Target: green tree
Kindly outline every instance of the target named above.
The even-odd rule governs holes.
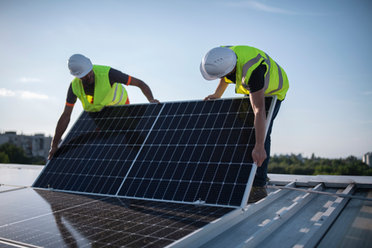
[[[270,161],[268,169],[268,173],[289,174],[314,175],[355,175],[372,176],[372,168],[369,167],[360,160],[354,156],[350,156],[344,159],[330,159],[317,157],[313,153],[310,158],[304,158],[300,155],[290,154],[292,155],[286,155],[274,156]]]
[[[5,143],[5,144],[0,145],[0,152],[4,153],[8,156],[9,162],[10,163],[15,163],[26,164],[30,163],[30,159],[26,156],[24,151],[23,149],[18,147],[13,144],[9,143]]]
[[[4,152],[0,152],[0,163],[9,163],[10,162],[9,159],[8,155]]]

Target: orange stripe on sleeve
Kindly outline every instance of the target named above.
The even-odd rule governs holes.
[[[75,105],[67,102],[66,102],[66,106],[73,107]]]
[[[132,78],[132,77],[128,75],[128,81],[126,85],[128,86],[131,82]]]

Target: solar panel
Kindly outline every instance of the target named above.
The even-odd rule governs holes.
[[[219,206],[241,206],[247,197],[247,193],[253,180],[255,168],[252,164],[251,152],[255,143],[253,123],[254,115],[248,98],[201,101],[174,102],[157,104],[141,104],[116,107],[108,107],[99,112],[93,113],[84,112],[72,128],[59,150],[45,168],[33,186],[43,188],[50,188],[55,190],[140,199],[146,199],[184,203],[200,203]],[[266,98],[266,111],[268,116],[274,102],[271,98]]]
[[[5,244],[12,244],[8,247],[148,247],[165,247],[213,222],[232,211],[232,208],[227,208],[207,206],[197,206],[183,204],[136,200],[131,200],[113,197],[73,194],[28,188],[7,193],[1,193],[0,210],[0,247],[7,247]]]

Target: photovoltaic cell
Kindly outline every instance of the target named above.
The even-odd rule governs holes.
[[[0,247],[5,247],[4,242],[8,240],[13,241],[13,245],[8,247],[137,247],[164,247],[202,228],[231,212],[233,208],[227,208],[207,206],[195,206],[188,204],[171,203],[126,199],[113,197],[73,194],[28,188],[11,192],[1,193],[0,210]]]
[[[137,155],[162,105],[130,105],[123,108],[107,108],[99,112],[92,113],[84,112],[69,133],[63,144],[49,163],[33,186],[40,187],[49,187],[61,190],[93,193],[115,195],[125,176]]]
[[[186,203],[203,202],[210,205],[240,206],[251,174],[252,164],[251,152],[255,143],[255,138],[253,125],[254,115],[248,98],[202,101],[176,102],[157,104],[144,104],[105,108],[97,113],[83,113],[71,130],[59,150],[44,170],[33,186],[58,190],[107,195],[140,199],[146,199]],[[268,114],[273,99],[266,98],[266,110]]]

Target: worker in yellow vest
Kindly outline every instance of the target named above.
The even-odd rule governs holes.
[[[128,94],[123,85],[135,86],[139,87],[150,103],[159,103],[159,101],[155,99],[148,85],[141,80],[128,75],[108,66],[94,65],[91,63],[90,59],[80,54],[74,54],[69,58],[68,65],[71,74],[75,77],[68,90],[65,108],[58,122],[52,142],[48,160],[52,157],[57,150],[63,134],[68,126],[73,108],[78,97],[81,102],[84,110],[88,112],[95,112],[99,111],[106,106],[115,106],[129,104]]]
[[[286,95],[289,85],[288,79],[284,70],[270,57],[264,52],[256,48],[248,46],[226,46],[211,49],[202,59],[200,66],[200,70],[203,77],[207,80],[219,79],[219,83],[214,94],[207,96],[204,100],[217,99],[221,97],[229,84],[235,84],[235,92],[241,94],[250,95],[250,100],[255,116],[254,124],[256,141],[252,153],[252,158],[258,167],[248,203],[256,202],[267,196],[267,192],[265,187],[267,178],[267,167],[269,162],[271,141],[270,136],[272,128],[273,122]],[[265,140],[265,124],[266,120],[265,107],[265,96],[272,96],[277,95],[277,100],[267,134]]]

